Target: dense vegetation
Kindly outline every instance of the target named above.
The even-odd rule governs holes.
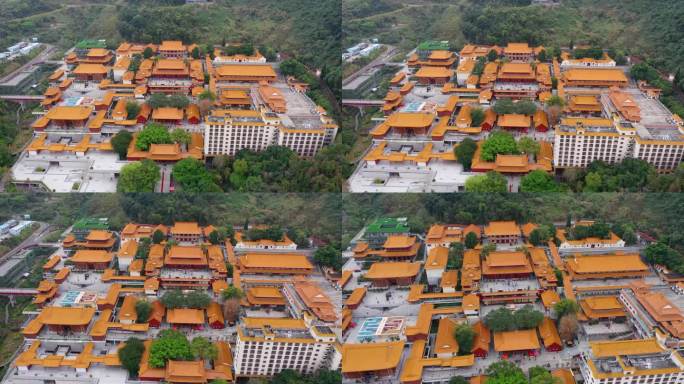
[[[288,234],[296,243],[300,237],[313,237],[323,244],[338,244],[341,218],[341,197],[336,194],[244,194],[240,193],[220,194],[188,194],[182,193],[166,194],[142,193],[140,194],[83,194],[79,195],[65,194],[60,195],[34,194],[6,194],[0,201],[0,220],[5,220],[14,214],[30,214],[33,220],[49,222],[60,228],[66,228],[80,218],[87,217],[108,217],[112,229],[120,230],[129,221],[148,223],[158,223],[171,224],[175,221],[196,221],[203,225],[211,224],[216,227],[241,226],[247,221],[252,224],[267,224],[288,229]]]
[[[641,231],[650,234],[672,250],[670,255],[661,249],[653,253],[653,258],[659,257],[682,263],[684,248],[684,235],[679,228],[684,210],[684,195],[676,193],[606,193],[584,194],[518,194],[486,194],[362,195],[344,196],[344,214],[342,244],[347,244],[351,238],[364,224],[377,217],[407,217],[412,231],[425,232],[432,223],[472,223],[483,224],[493,220],[514,220],[520,223],[531,221],[541,224],[556,222],[565,223],[567,219],[591,219],[612,224],[611,229],[617,234],[634,240],[634,232]],[[553,235],[544,229],[538,236],[545,239]]]
[[[488,328],[495,332],[521,330],[536,328],[543,320],[544,314],[534,309],[534,307],[528,304],[518,309],[514,312],[504,306],[488,313],[485,317],[484,321]]]
[[[565,0],[553,7],[530,5],[530,1],[475,0],[446,1],[430,0],[410,2],[399,0],[343,0],[343,27],[344,39],[343,46],[349,46],[363,38],[376,37],[387,43],[396,44],[405,49],[413,48],[421,41],[426,39],[451,40],[453,46],[457,48],[468,42],[487,44],[505,44],[510,41],[525,41],[532,44],[542,44],[549,47],[560,46],[566,47],[571,43],[611,48],[631,54],[650,58],[656,67],[674,71],[680,66],[684,57],[684,47],[680,44],[684,39],[684,32],[680,27],[684,11],[679,3],[666,0],[645,1],[641,0]]]

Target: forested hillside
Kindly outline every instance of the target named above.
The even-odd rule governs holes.
[[[22,38],[37,36],[41,41],[67,48],[83,38],[105,38],[112,47],[124,39],[146,42],[158,42],[162,39],[178,39],[188,42],[208,43],[217,44],[223,42],[250,42],[256,45],[264,45],[298,58],[312,68],[327,67],[329,72],[337,71],[339,65],[340,11],[339,0],[217,0],[209,5],[181,5],[185,1],[165,0],[36,0],[31,1],[15,0],[0,1],[0,47],[7,46]]]
[[[530,4],[531,0],[459,0],[455,1],[427,0],[408,1],[402,0],[343,0],[343,20],[344,47],[364,37],[380,37],[384,42],[396,44],[406,49],[413,47],[422,39],[449,39],[457,46],[470,42],[489,44],[504,44],[510,41],[525,41],[536,44],[568,46],[572,41],[576,44],[593,44],[649,58],[657,67],[672,71],[681,66],[684,59],[684,9],[682,1],[658,0],[563,0],[560,5],[550,7]]]
[[[337,194],[244,194],[237,193],[225,194],[186,194],[182,193],[168,194],[139,194],[5,194],[0,201],[0,222],[8,219],[11,215],[22,214],[30,214],[32,219],[51,223],[57,228],[65,229],[80,217],[108,217],[113,229],[120,229],[128,222],[171,224],[175,221],[196,221],[203,225],[212,224],[217,226],[242,225],[247,221],[253,224],[267,223],[284,228],[292,228],[337,246],[341,219],[341,200]]]
[[[581,194],[552,193],[532,194],[467,194],[357,194],[344,196],[343,246],[364,225],[375,218],[384,216],[395,217],[407,217],[413,230],[420,232],[426,231],[432,223],[472,223],[483,224],[493,220],[514,220],[520,223],[531,221],[539,223],[559,222],[564,223],[569,215],[574,219],[595,219],[617,224],[632,225],[633,229],[651,234],[678,251],[680,255],[684,253],[684,235],[681,230],[681,218],[684,213],[684,194],[678,193],[669,194],[649,193],[603,193]]]

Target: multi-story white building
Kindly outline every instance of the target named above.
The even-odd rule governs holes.
[[[635,132],[631,130],[621,130],[617,128],[612,120],[603,118],[564,118],[557,127],[554,139],[554,167],[587,167],[592,161],[600,160],[610,163],[620,162],[631,152],[630,143]]]
[[[326,135],[325,129],[292,129],[282,127],[279,131],[277,144],[290,148],[300,156],[309,157],[313,157],[323,146],[325,141]]]
[[[204,138],[205,142],[204,147],[206,156],[213,156],[221,154],[232,155],[243,149],[249,149],[255,151],[260,151],[265,149],[276,142],[278,131],[281,121],[277,115],[266,111],[244,110],[214,110],[205,121]]]
[[[676,351],[665,348],[655,339],[641,339],[637,340],[590,342],[590,350],[582,354],[580,360],[580,370],[586,384],[630,384],[634,383],[663,384],[675,384],[684,382],[684,358]]]
[[[684,127],[673,119],[650,122],[642,120],[641,122],[629,122],[621,120],[617,114],[613,113],[613,119],[599,118],[564,118],[556,128],[554,143],[554,167],[587,167],[592,161],[599,160],[613,164],[630,157],[643,160],[654,166],[658,171],[670,171],[676,168],[684,159]]]
[[[234,357],[234,367],[236,376],[242,377],[265,376],[272,376],[286,369],[291,369],[304,374],[310,374],[320,369],[337,369],[339,365],[336,349],[336,336],[329,327],[311,324],[302,319],[264,318],[247,318],[242,319],[237,331],[236,347]]]
[[[229,110],[225,109],[212,111],[204,123],[205,156],[213,156],[221,154],[234,155],[242,149],[249,149],[255,151],[261,151],[272,145],[284,146],[296,152],[299,156],[312,157],[325,145],[332,143],[337,131],[337,125],[327,122],[321,117],[321,128],[295,128],[285,127],[282,120],[278,115],[264,108],[260,110]]]

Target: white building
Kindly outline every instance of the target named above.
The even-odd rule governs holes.
[[[19,236],[23,230],[30,227],[33,223],[32,221],[21,221],[20,223],[10,229],[9,228],[9,233],[13,236]]]
[[[269,250],[297,250],[297,244],[284,234],[282,239],[278,241],[275,241],[267,239],[263,239],[252,241],[243,238],[243,232],[236,232],[234,237],[236,241],[234,248],[237,251]]]
[[[214,110],[204,123],[204,150],[206,156],[213,156],[222,154],[233,155],[243,149],[249,149],[255,151],[261,151],[274,144],[277,139],[278,130],[281,124],[281,120],[276,114],[264,111],[244,110]]]
[[[237,337],[234,355],[234,367],[236,376],[272,376],[285,369],[291,369],[304,374],[311,374],[320,369],[334,369],[339,363],[338,353],[336,349],[336,336],[329,327],[307,324],[304,320],[298,319],[268,318],[247,318],[242,319],[237,331]]]
[[[299,156],[312,157],[325,145],[332,143],[337,131],[337,126],[329,122],[328,116],[321,115],[316,118],[320,126],[316,127],[293,128],[284,126],[282,119],[275,113],[263,109],[259,110],[214,110],[204,123],[205,156],[213,156],[221,154],[234,155],[242,149],[249,149],[255,151],[261,151],[272,145],[284,146],[296,152]]]
[[[684,382],[684,359],[677,351],[666,349],[655,339],[590,342],[590,350],[580,356],[580,370],[586,384],[630,384],[634,383],[665,384],[676,384]]]

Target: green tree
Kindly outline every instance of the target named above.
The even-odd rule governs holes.
[[[191,52],[191,55],[193,59],[200,59],[201,55],[201,52],[199,47],[197,45],[196,48],[195,46]]]
[[[523,371],[513,363],[509,361],[503,360],[492,364],[485,370],[485,374],[487,377],[486,384],[527,384],[528,381]]]
[[[469,384],[469,381],[465,378],[462,376],[455,376],[450,379],[448,384]]]
[[[185,304],[185,295],[181,291],[177,289],[166,291],[160,299],[162,303],[165,307],[169,309],[178,308],[182,308]]]
[[[469,177],[466,181],[465,186],[465,190],[468,192],[486,193],[491,192],[507,192],[507,180],[499,173],[494,171],[490,171],[483,175],[477,175]]]
[[[519,309],[515,311],[513,315],[515,320],[515,324],[518,329],[531,329],[537,327],[543,321],[544,317],[543,313],[537,310],[535,310],[533,306],[528,304]]]
[[[156,183],[160,180],[159,168],[153,161],[146,159],[139,162],[134,162],[123,166],[119,178],[117,185],[117,191],[122,193],[139,192],[154,192]]]
[[[337,271],[340,271],[344,262],[341,255],[340,251],[331,245],[327,245],[317,249],[314,254],[314,262],[319,265],[326,266],[332,268]]]
[[[515,106],[512,100],[507,98],[503,98],[505,99],[497,100],[493,108],[497,115],[507,114],[511,114],[515,112]]]
[[[532,230],[530,234],[529,240],[532,245],[537,246],[541,245],[548,239],[544,237],[541,230],[537,228],[537,229]]]
[[[235,299],[240,299],[245,296],[244,295],[243,291],[236,287],[231,284],[225,289],[221,292],[221,296],[224,302],[225,301]]]
[[[576,314],[579,310],[579,305],[574,300],[565,298],[562,299],[554,305],[554,311],[559,319],[564,316],[568,315],[572,315]]]
[[[535,368],[539,368],[543,369],[535,373],[534,375],[530,374],[530,381],[529,379],[530,384],[560,384],[563,382],[559,378],[555,377],[547,370],[540,367],[532,367]]]
[[[194,290],[184,295],[184,306],[190,308],[200,309],[204,309],[208,307],[211,303],[211,299],[204,291]]]
[[[152,240],[154,244],[159,244],[164,240],[166,236],[164,234],[161,230],[158,229],[154,231],[152,235]]]
[[[483,144],[481,150],[481,154],[480,156],[483,161],[491,162],[495,161],[497,154],[519,154],[518,146],[513,136],[507,132],[493,132]]]
[[[502,307],[489,312],[485,317],[484,320],[485,325],[493,332],[512,331],[516,329],[516,325],[514,315],[508,308]]]
[[[452,242],[449,248],[447,268],[452,269],[460,269],[462,265],[465,247],[464,247],[463,243],[457,242]]]
[[[198,99],[201,100],[208,100],[212,101],[216,100],[216,96],[211,90],[207,89],[206,88],[203,92],[198,95]]]
[[[130,377],[137,377],[141,359],[145,349],[144,343],[138,338],[131,337],[127,339],[123,347],[118,349],[117,353],[120,361],[123,367],[128,370]]]
[[[207,170],[202,162],[192,157],[189,157],[177,162],[172,169],[172,174],[179,188],[183,191],[189,193],[216,192],[221,192],[221,188],[216,184],[211,174]]]
[[[140,64],[142,60],[142,56],[138,54],[134,54],[131,58],[131,60],[128,67],[128,71],[130,71],[134,73],[138,71]]]
[[[182,145],[189,145],[191,141],[191,134],[182,128],[175,128],[170,134],[170,138],[174,143],[178,143]]]
[[[472,349],[475,337],[475,332],[471,326],[466,323],[460,323],[456,328],[454,332],[454,336],[458,344],[459,348],[458,355],[463,355],[470,354]]]
[[[138,300],[135,305],[135,309],[137,317],[136,323],[146,323],[148,320],[152,310],[152,306],[148,301],[144,300]]]
[[[530,137],[525,136],[521,138],[517,143],[517,147],[519,152],[525,154],[532,155],[536,157],[539,152],[540,148],[540,144],[536,141]]]
[[[147,59],[153,56],[154,52],[153,51],[150,47],[146,47],[143,51],[143,56],[146,60]]]
[[[215,230],[213,230],[209,235],[209,239],[210,243],[214,245],[221,244],[225,239],[226,238],[225,231]]]
[[[527,100],[523,100],[518,102],[514,105],[514,107],[515,113],[527,115],[532,115],[536,112],[537,108],[536,104],[534,102]]]
[[[541,170],[533,170],[521,179],[520,188],[520,192],[557,192],[561,191],[561,187],[548,172]]]
[[[133,101],[129,101],[126,103],[127,119],[131,120],[136,119],[141,109],[141,107],[137,102]]]
[[[562,107],[565,105],[565,101],[559,96],[558,95],[554,95],[547,99],[546,104],[548,106],[553,106]]]
[[[171,107],[182,109],[187,108],[189,104],[189,100],[187,96],[180,94],[174,94],[167,97],[168,106]]]
[[[601,175],[597,172],[589,172],[585,178],[585,182],[584,186],[582,190],[584,192],[601,192],[602,179]]]
[[[215,344],[211,343],[206,337],[197,336],[190,342],[190,347],[195,358],[206,361],[215,359],[218,355],[218,350]]]
[[[110,142],[114,151],[119,155],[119,159],[122,160],[126,159],[129,145],[133,138],[133,135],[127,130],[123,129],[118,132],[112,138]]]
[[[464,171],[470,171],[474,154],[477,148],[476,142],[470,138],[466,138],[454,148],[454,152],[457,159],[460,164],[462,164]]]
[[[548,61],[548,59],[547,55],[546,50],[542,49],[538,55],[538,60],[543,63],[544,62]]]
[[[158,123],[150,123],[141,130],[137,137],[136,142],[136,149],[144,151],[148,150],[151,144],[169,144],[173,142],[167,128],[163,125]]]
[[[179,331],[171,329],[167,329],[159,332],[158,337],[152,341],[149,358],[149,365],[154,368],[161,368],[165,366],[168,360],[192,360],[194,357],[190,344],[184,334]]]
[[[147,102],[150,106],[150,107],[154,109],[164,107],[169,107],[168,98],[165,94],[160,93],[156,93],[154,94],[153,94],[149,97]]]
[[[150,239],[148,238],[144,238],[140,240],[136,253],[135,258],[137,259],[141,259],[145,260],[148,258],[150,247]]]
[[[492,49],[492,50],[489,51],[487,57],[488,61],[492,62],[498,59],[498,55],[496,51]]]
[[[485,114],[483,110],[480,108],[473,108],[470,113],[471,117],[471,126],[474,127],[479,127],[483,122],[485,118]]]
[[[465,247],[469,249],[474,249],[475,247],[478,243],[479,242],[477,234],[474,232],[468,232],[465,237]]]

